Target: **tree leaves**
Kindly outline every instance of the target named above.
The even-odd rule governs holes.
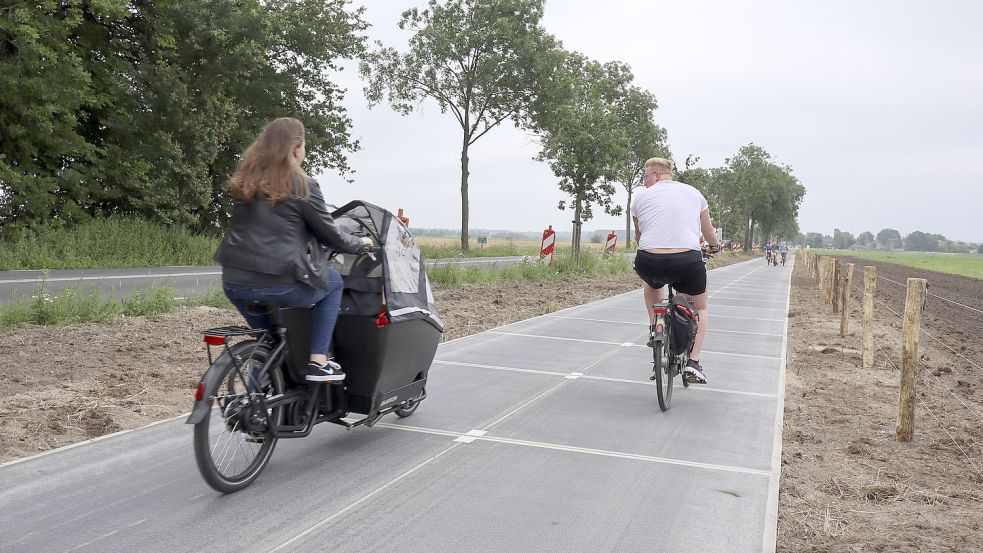
[[[24,225],[69,223],[92,215],[131,214],[200,230],[213,229],[224,221],[229,205],[220,191],[243,151],[267,120],[284,115],[299,117],[307,126],[308,166],[348,172],[346,153],[358,147],[349,135],[351,123],[340,104],[343,92],[329,79],[339,59],[357,56],[363,47],[361,10],[348,11],[349,0],[201,0],[194,2],[147,2],[136,0],[46,0],[0,12],[0,84],[6,92],[0,100],[0,120],[8,130],[0,140],[0,221]]]
[[[468,250],[468,203],[469,147],[494,128],[509,120],[518,125],[527,117],[538,91],[542,75],[540,70],[555,42],[539,25],[543,12],[543,0],[452,0],[441,3],[431,0],[425,9],[414,8],[404,12],[398,24],[400,29],[412,31],[408,52],[402,53],[377,41],[376,48],[366,54],[360,66],[361,72],[367,83],[364,90],[371,106],[387,101],[394,110],[406,116],[425,98],[436,102],[442,113],[451,113],[460,125],[462,134],[461,170],[462,224],[461,245]]]

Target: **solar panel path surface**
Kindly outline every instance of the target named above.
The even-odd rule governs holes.
[[[790,268],[773,268],[757,260],[711,271],[711,315],[703,360],[711,384],[676,389],[669,412],[658,409],[655,386],[649,381],[651,349],[644,347],[647,325],[639,291],[520,322],[441,345],[429,377],[428,398],[409,419],[386,418],[374,428],[347,429],[320,424],[307,439],[280,441],[270,466],[248,490],[224,497],[208,488],[196,471],[191,446],[191,430],[180,418],[0,467],[0,551],[234,551],[447,552],[689,552],[774,550],[784,379],[784,357]]]

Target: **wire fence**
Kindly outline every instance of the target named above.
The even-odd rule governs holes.
[[[973,459],[951,433],[942,421],[929,406],[921,399],[917,400],[918,405],[924,408],[936,422],[940,429],[945,433],[949,440],[959,451],[968,463],[980,477],[980,481],[983,482],[983,470]],[[900,368],[883,348],[879,342],[875,341],[875,345],[887,361],[897,373],[901,372]],[[900,338],[897,342],[899,346],[901,345]]]
[[[980,316],[983,316],[983,309],[976,308],[954,300],[930,292],[926,292],[928,296],[938,299],[962,308]],[[883,276],[878,275],[877,278],[894,284],[906,289],[907,289],[907,285],[904,283],[898,282]]]
[[[937,399],[953,398],[975,421],[963,418],[968,424],[976,426],[977,421],[983,426],[983,412],[978,405],[974,407],[975,402],[968,401],[949,386],[930,368],[919,358],[916,362],[916,368],[926,375],[923,380],[934,382],[940,395]],[[983,483],[983,469],[956,438],[936,411],[924,399],[917,399],[917,404],[925,410],[980,478]],[[945,351],[964,361],[971,367],[983,372],[983,364],[977,362],[958,351],[924,328],[920,328],[919,332],[941,347],[940,351]],[[899,353],[904,349],[898,328],[889,328],[875,317],[872,321],[882,337],[889,339]],[[894,370],[900,373],[901,369],[887,350],[882,340],[875,338],[874,343],[877,349]],[[872,296],[873,301],[887,312],[898,318],[903,323],[904,315],[876,296]],[[936,294],[928,294],[928,296],[948,302],[973,313],[983,314],[982,310],[949,299]],[[854,284],[849,291],[858,293],[861,298],[865,295],[861,283],[854,279]],[[879,275],[877,280],[883,280],[907,290],[907,285]],[[947,410],[943,402],[936,406],[940,413]],[[840,308],[847,309],[847,305]]]

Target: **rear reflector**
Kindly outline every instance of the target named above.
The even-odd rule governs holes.
[[[204,343],[211,345],[224,345],[226,342],[226,337],[222,336],[208,335],[204,335]]]
[[[383,312],[377,317],[376,324],[377,328],[382,328],[389,324],[389,318],[385,312]]]
[[[204,394],[205,386],[204,382],[199,382],[196,392],[195,397],[195,401],[199,401],[202,400]]]
[[[663,327],[663,325],[659,324],[661,325],[657,325],[657,330],[656,330],[658,334],[662,334],[664,330]]]
[[[655,308],[655,313],[658,314],[666,314],[667,312],[667,308]]]

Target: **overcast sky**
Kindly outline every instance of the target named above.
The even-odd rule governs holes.
[[[717,166],[749,141],[763,147],[781,162],[791,165],[807,191],[799,216],[801,231],[832,234],[834,227],[857,234],[889,227],[906,234],[914,230],[939,233],[956,240],[983,241],[983,32],[983,1],[906,2],[896,1],[733,2],[729,1],[548,0],[544,27],[571,48],[600,61],[620,60],[632,66],[637,84],[652,91],[658,99],[657,122],[667,128],[674,159],[681,165],[688,154],[699,155],[703,167]],[[404,208],[415,227],[460,228],[459,163],[461,132],[456,120],[429,102],[411,116],[401,117],[384,104],[368,110],[357,71],[349,69],[336,77],[348,90],[346,103],[363,149],[350,157],[356,184],[343,184],[334,174],[319,177],[330,201],[338,203],[359,197],[391,209]],[[527,136],[511,127],[502,127],[481,138],[471,149],[471,227],[538,231],[549,225],[568,230],[573,214],[556,209],[563,197],[547,164],[532,160],[538,150]],[[407,35],[395,28],[401,11],[424,0],[371,0],[366,13],[370,37],[405,51]],[[624,219],[598,214],[584,229],[624,228]]]

